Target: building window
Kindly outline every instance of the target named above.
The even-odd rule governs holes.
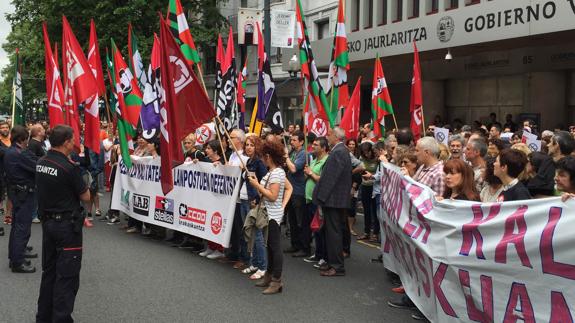
[[[351,0],[351,28],[352,31],[357,31],[359,30],[360,18],[360,0]]]
[[[467,6],[477,4],[481,3],[480,2],[480,0],[465,0],[465,5]]]
[[[409,18],[414,18],[419,17],[420,4],[420,0],[409,0],[407,10],[409,14]]]
[[[377,21],[378,25],[383,25],[387,24],[388,6],[388,0],[380,0],[379,3],[380,8],[379,6],[377,13]]]
[[[216,58],[216,47],[206,46],[203,51],[204,57],[204,73],[207,74],[215,74],[216,72],[215,60]]]
[[[426,12],[428,15],[437,13],[439,8],[439,0],[426,0]]]
[[[363,29],[367,29],[372,27],[373,23],[373,1],[375,0],[363,0],[363,8],[364,16],[363,14],[364,19],[363,24]]]
[[[319,40],[330,36],[329,33],[329,21],[328,19],[326,20],[317,21],[315,22],[316,28],[316,40]]]
[[[445,6],[446,10],[457,9],[459,6],[459,0],[444,0],[445,2]]]
[[[392,0],[392,14],[393,12],[392,22],[397,22],[402,21],[403,15],[403,0]]]

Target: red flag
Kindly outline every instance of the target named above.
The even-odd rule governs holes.
[[[219,33],[218,35],[217,46],[216,59],[216,63],[218,63],[222,64],[222,63],[224,60],[224,53],[221,35]]]
[[[56,67],[59,69],[58,52],[58,44],[59,43],[55,42],[54,47],[53,55]]]
[[[86,101],[98,92],[96,81],[90,67],[74,34],[65,16],[63,16],[63,42],[62,47],[65,95],[65,103],[67,118],[67,123],[74,129],[76,149],[80,147],[80,143],[79,118],[77,108],[79,104]]]
[[[100,151],[100,131],[99,108],[99,95],[102,96],[105,94],[105,89],[104,80],[98,44],[94,20],[92,18],[90,26],[90,35],[89,44],[88,63],[96,81],[98,89],[98,93],[95,94],[86,101],[84,113],[85,124],[84,135],[84,144],[98,155]]]
[[[222,63],[222,67],[221,69],[223,73],[227,73],[229,68],[232,66],[232,62],[235,58],[235,53],[233,36],[233,32],[231,26],[230,27],[228,37],[228,41],[226,46],[226,50],[223,62]]]
[[[419,57],[417,47],[414,41],[414,57],[413,74],[410,105],[411,121],[410,126],[414,136],[416,142],[421,136],[423,121],[423,111],[422,92],[421,75]]]
[[[89,65],[82,51],[82,49],[72,31],[70,26],[65,16],[63,16],[63,52],[64,68],[65,74],[71,82],[76,103],[82,103],[96,93],[98,93],[98,87],[96,81]]]
[[[60,124],[64,124],[63,105],[64,107],[63,96],[64,94],[60,76],[57,64],[52,51],[50,42],[48,37],[46,24],[44,21],[43,26],[43,36],[45,48],[46,88],[48,113],[49,115],[50,129]]]
[[[105,85],[102,64],[101,58],[99,52],[99,48],[96,31],[95,24],[92,18],[91,20],[90,29],[89,51],[88,56],[88,62],[92,69],[98,88],[98,96],[104,96],[106,90]]]
[[[163,194],[167,194],[173,187],[172,167],[182,163],[184,159],[181,141],[186,135],[193,132],[206,121],[215,117],[215,111],[211,102],[195,74],[188,64],[178,45],[172,36],[169,27],[161,16],[160,18],[161,60],[160,64],[161,78],[165,101],[162,106],[160,114],[161,120],[161,182]]]
[[[360,97],[361,79],[361,75],[357,82],[347,108],[344,113],[344,114],[340,123],[340,127],[346,131],[346,138],[357,138],[359,134],[359,125],[360,103]]]

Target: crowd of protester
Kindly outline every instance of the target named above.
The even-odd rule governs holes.
[[[226,137],[198,146],[195,134],[188,135],[182,143],[187,163],[239,166],[243,171],[240,191],[235,211],[229,248],[179,232],[175,232],[131,218],[111,209],[104,216],[100,210],[99,192],[112,190],[120,154],[119,142],[111,124],[102,123],[100,155],[83,148],[71,158],[80,168],[94,198],[85,206],[88,216],[86,226],[91,226],[94,216],[111,225],[120,224],[126,233],[143,235],[155,239],[169,241],[175,247],[189,249],[208,259],[227,262],[263,287],[263,294],[281,293],[284,283],[282,275],[284,255],[301,259],[319,269],[322,276],[342,276],[346,275],[344,259],[350,257],[352,240],[381,244],[381,225],[385,215],[380,213],[382,163],[396,164],[404,175],[431,188],[439,200],[462,200],[488,202],[499,202],[560,196],[565,200],[575,195],[575,126],[568,131],[557,129],[539,133],[532,121],[526,120],[517,125],[509,114],[503,126],[492,113],[488,123],[476,122],[468,126],[456,119],[453,126],[442,124],[439,117],[426,129],[425,136],[416,141],[409,128],[389,130],[384,138],[375,138],[369,123],[362,127],[358,138],[346,138],[344,130],[337,127],[329,130],[326,137],[316,137],[312,134],[306,134],[292,124],[282,133],[265,132],[260,136],[235,129]],[[49,147],[46,134],[50,131],[47,123],[29,124],[31,139],[27,147],[41,157]],[[134,138],[133,156],[158,158],[160,151],[159,139]],[[415,319],[426,319],[404,294],[400,299],[388,302],[390,306],[413,310]],[[537,136],[542,140],[541,151],[533,151],[521,140],[525,131]],[[0,125],[0,151],[10,146],[9,124],[3,121]],[[447,145],[440,144],[434,137],[435,127],[447,128],[451,132]],[[396,285],[395,292],[404,293],[398,276],[388,271],[388,278]],[[8,200],[2,210],[5,224],[10,224],[10,204]],[[258,210],[263,208],[267,211],[264,225],[259,225]],[[288,248],[281,250],[283,235],[289,235]],[[363,228],[356,227],[356,218],[363,215]],[[250,232],[248,239],[243,231]]]

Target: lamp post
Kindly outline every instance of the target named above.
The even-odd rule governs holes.
[[[290,60],[288,64],[288,71],[290,75],[291,78],[297,77],[297,74],[299,70],[299,64],[298,59],[296,54],[294,54]]]

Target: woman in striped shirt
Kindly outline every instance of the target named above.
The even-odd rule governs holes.
[[[253,174],[248,178],[250,183],[257,191],[263,199],[263,203],[267,211],[269,220],[268,229],[267,251],[268,261],[267,270],[262,280],[255,286],[262,287],[267,287],[262,294],[273,294],[281,292],[283,287],[281,278],[283,263],[283,256],[281,248],[281,233],[280,226],[284,213],[284,209],[291,194],[288,190],[291,186],[286,184],[286,174],[282,167],[285,161],[285,154],[283,145],[279,142],[274,140],[266,140],[263,145],[261,154],[263,162],[268,168],[268,173],[259,181]]]

